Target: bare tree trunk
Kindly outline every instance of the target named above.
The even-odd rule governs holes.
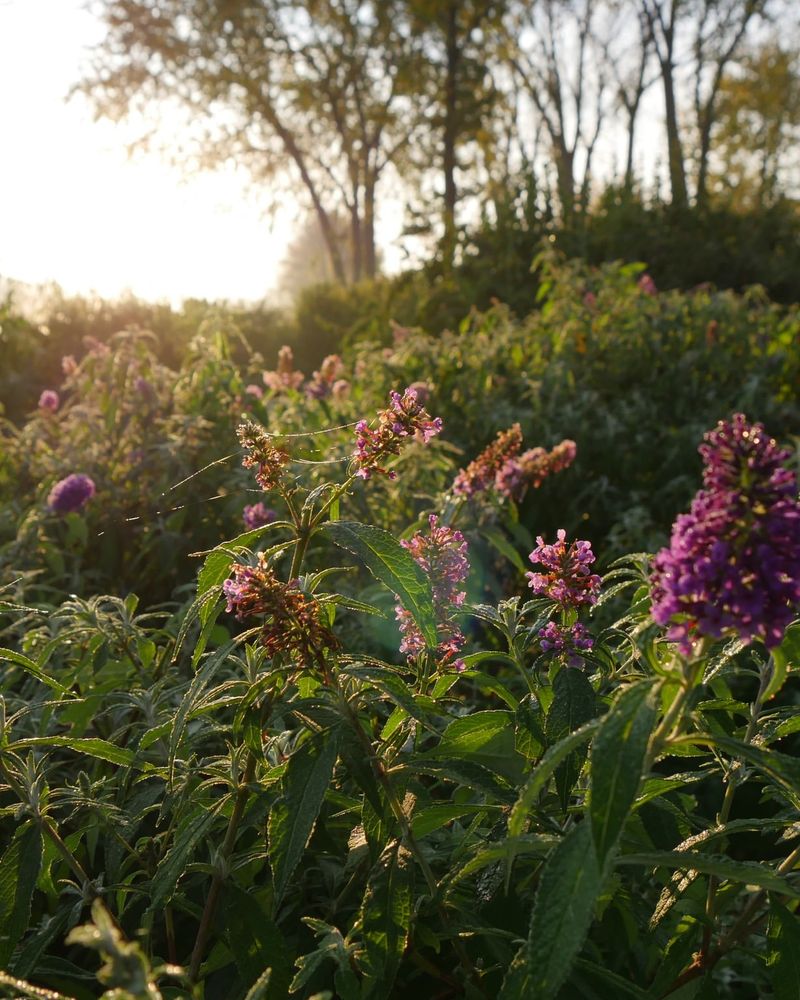
[[[457,119],[458,112],[457,101],[458,76],[460,55],[458,41],[458,0],[450,0],[447,10],[446,33],[446,56],[445,111],[443,146],[444,199],[444,241],[443,248],[445,264],[452,265],[456,243],[456,227],[455,218],[457,198],[457,190],[455,177],[456,163]]]
[[[669,59],[661,62],[662,78],[664,88],[666,128],[667,132],[668,158],[672,203],[676,208],[685,208],[688,204],[688,196],[684,158],[678,125],[673,73],[670,48]]]
[[[364,275],[370,279],[375,277],[377,271],[375,237],[375,177],[369,177],[366,183],[364,195],[362,227],[362,242],[363,248],[362,252]]]

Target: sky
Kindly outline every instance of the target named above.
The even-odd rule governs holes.
[[[67,294],[96,292],[111,298],[129,291],[143,298],[176,303],[187,297],[256,301],[273,295],[280,262],[299,216],[297,206],[285,203],[272,221],[267,214],[268,200],[248,187],[246,175],[234,166],[189,177],[155,153],[129,159],[125,148],[126,128],[92,120],[91,110],[82,99],[64,100],[71,86],[79,80],[88,47],[102,39],[102,26],[85,8],[85,0],[0,0],[0,277],[34,284],[57,282]]]

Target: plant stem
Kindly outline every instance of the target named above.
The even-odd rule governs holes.
[[[214,874],[202,915],[190,961],[188,976],[191,983],[196,983],[215,915],[221,890],[226,876],[225,868],[234,846],[239,827],[250,792],[249,786],[255,775],[256,757],[253,752],[249,751],[242,780],[237,789],[233,810],[230,817],[226,833],[220,852],[221,865]]]
[[[749,723],[743,739],[744,745],[749,745],[755,735],[764,699],[772,674],[772,661],[770,660],[761,671],[759,688],[755,700],[751,705]],[[726,788],[721,807],[717,817],[717,823],[720,827],[728,821],[738,785],[742,762],[736,759],[728,770],[725,779]],[[710,875],[705,910],[706,921],[700,955],[704,955],[709,952],[715,919],[716,897],[719,881],[717,877]]]
[[[420,867],[432,899],[439,912],[444,927],[449,929],[450,925],[449,915],[444,905],[438,897],[438,886],[435,876],[414,835],[407,815],[382,762],[376,757],[371,743],[360,722],[356,713],[343,692],[339,689],[341,699],[347,718],[363,748],[375,777],[383,789],[393,814],[400,827],[404,841]],[[461,965],[477,989],[485,996],[477,971],[461,941],[455,935],[452,939],[453,947]]]

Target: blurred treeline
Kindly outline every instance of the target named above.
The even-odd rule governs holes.
[[[386,0],[246,0],[102,0],[97,9],[107,30],[77,88],[102,116],[146,121],[149,141],[157,131],[158,109],[168,102],[171,141],[178,137],[189,167],[213,167],[233,156],[280,199],[288,192],[308,209],[308,223],[289,244],[281,281],[284,307],[269,302],[246,308],[189,300],[180,310],[129,300],[54,299],[37,324],[20,318],[12,298],[0,307],[0,400],[12,420],[31,410],[42,388],[58,381],[61,356],[85,352],[84,337],[104,341],[117,330],[144,327],[156,333],[160,360],[176,368],[201,321],[230,322],[270,365],[280,344],[290,343],[300,366],[310,372],[325,355],[365,336],[385,337],[391,322],[439,333],[499,299],[521,318],[537,307],[538,279],[529,266],[545,241],[586,262],[645,261],[659,289],[690,289],[704,283],[739,290],[758,283],[777,302],[797,301],[800,266],[800,73],[798,9],[792,0]],[[383,277],[375,227],[382,210],[404,203],[410,266],[397,275]],[[178,107],[187,111],[183,133],[175,125]]]

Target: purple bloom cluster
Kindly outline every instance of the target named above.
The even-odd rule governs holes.
[[[401,394],[393,391],[390,396],[390,406],[378,413],[378,426],[372,429],[365,419],[356,423],[356,450],[353,456],[355,475],[368,480],[373,471],[381,472],[393,479],[397,475],[382,467],[382,462],[389,457],[398,454],[407,440],[413,438],[424,443],[428,442],[442,430],[442,418],[431,418],[418,399],[417,392],[409,387]]]
[[[60,399],[59,395],[55,390],[47,389],[42,391],[38,402],[38,406],[41,410],[53,413],[58,410],[60,403]]]
[[[467,543],[462,533],[439,523],[437,515],[429,515],[429,534],[418,532],[410,539],[401,542],[430,579],[439,640],[436,655],[440,665],[460,672],[466,668],[459,655],[465,641],[462,633],[453,620],[453,611],[463,604],[466,594],[460,587],[468,575]],[[411,613],[398,604],[395,609],[402,636],[400,651],[414,657],[425,650],[426,643]]]
[[[529,558],[532,563],[542,563],[549,572],[545,573],[529,572],[525,574],[534,593],[549,597],[564,609],[574,609],[584,605],[592,605],[596,603],[601,583],[600,577],[588,569],[595,560],[590,542],[580,540],[567,544],[565,529],[558,529],[556,543],[546,544],[541,536],[537,536],[537,546],[530,554]]]
[[[720,422],[715,430],[708,433],[699,449],[704,461],[703,489],[697,493],[688,512],[677,517],[668,547],[656,554],[652,579],[652,616],[657,623],[669,626],[668,636],[688,656],[695,638],[704,637],[719,638],[725,634],[736,634],[744,643],[760,637],[769,648],[778,645],[800,602],[800,506],[795,475],[783,466],[791,454],[768,436],[761,424],[749,424],[743,414],[737,414],[728,422]]]
[[[567,664],[573,667],[582,665],[582,658],[581,653],[592,649],[594,645],[594,640],[582,623],[576,622],[570,627],[560,626],[555,622],[551,621],[538,632],[539,643],[543,652],[554,652],[560,654],[566,654]]]
[[[52,512],[63,515],[80,510],[95,494],[96,490],[95,483],[90,477],[84,474],[72,474],[58,482],[51,488],[47,501],[48,507]]]
[[[264,526],[271,523],[277,519],[277,513],[273,509],[265,507],[264,503],[260,501],[252,505],[246,505],[243,509],[242,514],[243,520],[246,530],[250,531]]]

